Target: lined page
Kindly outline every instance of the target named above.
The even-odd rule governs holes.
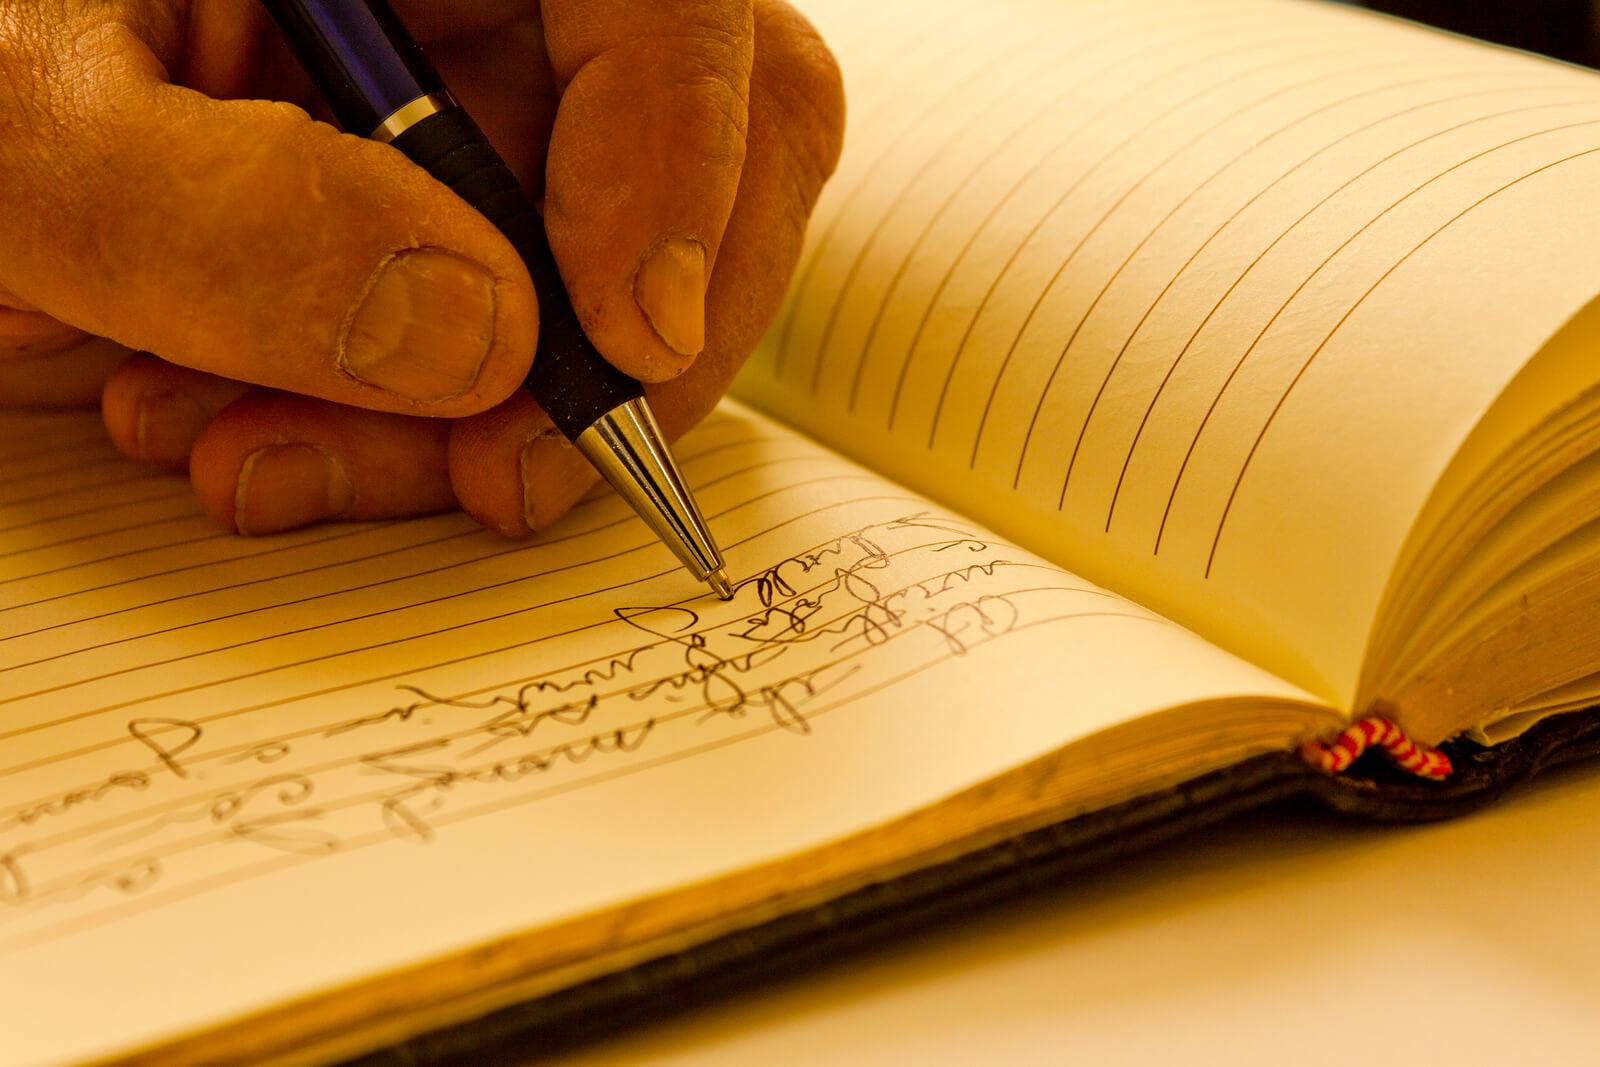
[[[325,527],[254,540],[223,535],[198,514],[183,480],[117,459],[89,416],[0,416],[0,988],[7,1063],[63,1063],[175,1035],[299,995],[819,845],[902,815],[1089,733],[1164,708],[1229,696],[1295,702],[1304,696],[1155,616],[732,404],[684,439],[678,453],[727,552],[738,598],[726,605],[703,593],[614,496],[594,496],[541,540],[506,542],[454,514],[403,522]]]
[[[940,3],[814,0],[806,8],[839,51],[852,103],[845,160],[819,207],[788,309],[738,386],[739,395],[1047,554],[1176,618],[1336,702],[1350,702],[1369,629],[1402,544],[1444,467],[1483,412],[1565,321],[1599,293],[1600,81],[1593,74],[1333,5],[1270,0]],[[1535,422],[1600,375],[1592,359],[1524,418]],[[918,31],[887,50],[878,21]]]

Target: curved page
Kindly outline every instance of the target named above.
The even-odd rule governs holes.
[[[724,605],[694,583],[613,495],[595,495],[540,540],[506,542],[455,513],[406,522],[325,527],[255,541],[223,534],[198,512],[184,479],[117,459],[90,416],[0,416],[0,1032],[7,1064],[69,1063],[181,1037],[275,1005],[762,864],[880,826],[1082,738],[1168,708],[1229,699],[1280,707],[1278,731],[1251,744],[1281,748],[1332,719],[1291,688],[1187,632],[732,404],[680,442],[679,456],[727,550],[738,597]],[[1244,754],[1204,712],[1167,722],[1166,748],[1187,731],[1188,762],[1162,771],[1190,775]],[[533,968],[627,947],[623,926],[601,944],[536,938]],[[442,988],[407,982],[385,1014],[432,1005]],[[755,903],[694,894],[698,922]],[[633,911],[630,928],[649,929],[648,911]],[[280,1026],[261,1039],[294,1045]]]
[[[740,396],[1094,579],[1152,607],[1347,708],[1376,611],[1409,530],[1467,434],[1558,328],[1600,291],[1600,213],[1589,207],[1600,184],[1600,77],[1335,5],[1266,0],[940,3],[815,0],[806,7],[837,48],[850,90],[850,135],[842,168],[824,195],[787,313],[739,384]],[[1563,392],[1516,416],[1534,422],[1600,376],[1592,358]]]

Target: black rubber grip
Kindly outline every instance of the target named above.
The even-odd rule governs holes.
[[[604,413],[644,394],[639,383],[612,366],[598,353],[581,328],[547,241],[542,219],[510,170],[464,109],[457,109],[427,117],[392,142],[397,148],[481,212],[505,234],[524,260],[537,291],[540,316],[538,351],[525,386],[566,437],[573,440]]]

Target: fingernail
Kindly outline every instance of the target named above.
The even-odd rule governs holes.
[[[698,355],[705,346],[706,253],[703,246],[696,241],[670,237],[655,247],[640,266],[635,279],[634,289],[636,301],[663,342],[680,355],[691,357]]]
[[[494,333],[495,293],[493,277],[477,264],[451,253],[434,250],[410,250],[389,258],[371,279],[345,331],[339,354],[340,367],[361,381],[417,401],[438,402],[462,395],[474,384],[491,347]]]
[[[209,415],[193,397],[179,391],[144,394],[139,400],[136,413],[136,440],[139,458],[146,461],[168,464],[181,464],[186,462],[195,441],[209,420]]]
[[[536,532],[546,529],[568,511],[596,481],[598,476],[593,467],[558,431],[552,429],[533,438],[525,445],[520,458],[523,493],[524,520],[529,528]]]
[[[355,501],[354,485],[336,456],[320,448],[302,443],[264,447],[247,457],[239,475],[235,500],[235,524],[241,534],[258,535],[293,529],[344,514]]]

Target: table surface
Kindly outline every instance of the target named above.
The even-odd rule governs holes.
[[[923,1065],[1218,1063],[1237,1064],[1600,1064],[1600,763],[1558,770],[1484,811],[1446,824],[1404,828],[1349,825],[1306,813],[1274,813],[1252,818],[898,943],[548,1061],[558,1067],[745,1067]]]

